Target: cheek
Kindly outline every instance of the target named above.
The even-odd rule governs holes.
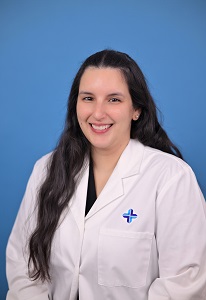
[[[80,123],[83,119],[84,114],[84,110],[82,109],[81,104],[79,104],[77,103],[76,111],[77,113],[77,118],[79,122]]]
[[[126,107],[125,109],[117,110],[113,111],[113,115],[114,119],[115,119],[120,122],[125,123],[129,123],[131,122],[133,117],[134,111],[132,108],[128,108]]]
[[[77,114],[77,118],[79,122],[82,121],[86,121],[89,115],[88,107],[83,104],[85,103],[77,102],[76,110]]]

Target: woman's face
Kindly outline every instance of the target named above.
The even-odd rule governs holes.
[[[140,111],[134,109],[128,87],[122,73],[119,69],[111,68],[102,68],[88,67],[83,74],[80,82],[79,91],[77,102],[77,118],[82,131],[95,150],[114,151],[123,151],[123,150],[129,142],[130,136],[131,123],[132,119],[137,120],[136,116],[140,114]]]

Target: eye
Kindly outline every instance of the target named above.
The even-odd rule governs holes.
[[[85,97],[82,99],[87,102],[89,102],[93,100],[93,98],[89,96]]]
[[[109,98],[109,102],[115,103],[120,102],[122,101],[116,98],[111,98],[110,100]]]

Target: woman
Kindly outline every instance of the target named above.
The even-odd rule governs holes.
[[[205,203],[191,168],[182,159],[181,153],[170,140],[158,121],[154,102],[148,90],[143,74],[135,62],[126,54],[111,50],[104,50],[89,57],[81,66],[75,78],[70,92],[65,129],[55,150],[38,161],[29,180],[25,195],[8,243],[7,252],[7,273],[9,288],[7,299],[54,300],[65,300],[69,299],[92,300],[118,299],[129,300],[175,300],[206,299],[206,222]]]

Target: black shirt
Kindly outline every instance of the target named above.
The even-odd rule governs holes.
[[[92,160],[90,158],[89,175],[88,182],[87,195],[86,202],[85,213],[85,217],[93,205],[96,200],[97,196],[96,195],[95,183],[94,179],[93,166]],[[77,300],[79,300],[79,293],[77,296]]]
[[[92,161],[90,159],[89,173],[88,185],[87,192],[86,206],[85,211],[85,217],[93,205],[96,200],[97,196],[96,195],[95,182],[94,180],[93,165]]]

